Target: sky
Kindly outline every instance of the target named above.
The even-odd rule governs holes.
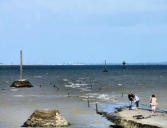
[[[19,51],[23,49],[23,64],[70,64],[75,63],[94,64],[103,63],[106,58],[108,63],[120,63],[124,60],[128,63],[150,63],[167,62],[167,0],[0,0],[0,63],[9,64],[19,64]]]

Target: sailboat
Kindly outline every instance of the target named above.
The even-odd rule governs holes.
[[[103,72],[108,72],[106,65],[106,59],[105,61],[105,66]]]

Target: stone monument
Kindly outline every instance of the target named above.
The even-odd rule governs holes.
[[[33,87],[33,85],[28,81],[29,80],[23,79],[23,68],[22,64],[23,66],[22,59],[22,49],[20,52],[20,79],[19,80],[15,80],[10,87],[22,88],[23,87]]]
[[[48,127],[46,128],[50,127],[48,128],[53,127],[51,128],[55,127],[57,128],[58,127],[65,127],[71,124],[64,118],[62,116],[58,110],[37,110],[33,112],[33,113],[27,120],[23,125],[22,127]]]

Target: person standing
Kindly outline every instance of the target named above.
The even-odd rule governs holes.
[[[136,95],[135,94],[134,102],[136,105],[136,110],[138,110],[139,104],[139,97]]]
[[[129,110],[133,110],[132,109],[134,98],[135,97],[133,93],[131,92],[130,91],[128,95],[129,103]]]
[[[150,104],[152,111],[152,113],[155,113],[157,104],[157,97],[156,99],[155,94],[152,94],[152,96],[150,100]]]

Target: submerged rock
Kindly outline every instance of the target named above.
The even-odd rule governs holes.
[[[69,122],[65,119],[64,119],[58,110],[36,110],[28,119],[23,125],[22,127],[64,127],[69,125]]]
[[[25,87],[29,87],[27,88],[32,87],[34,86],[29,82],[29,81],[24,79],[19,79],[21,80],[15,80],[10,87],[20,88]]]

